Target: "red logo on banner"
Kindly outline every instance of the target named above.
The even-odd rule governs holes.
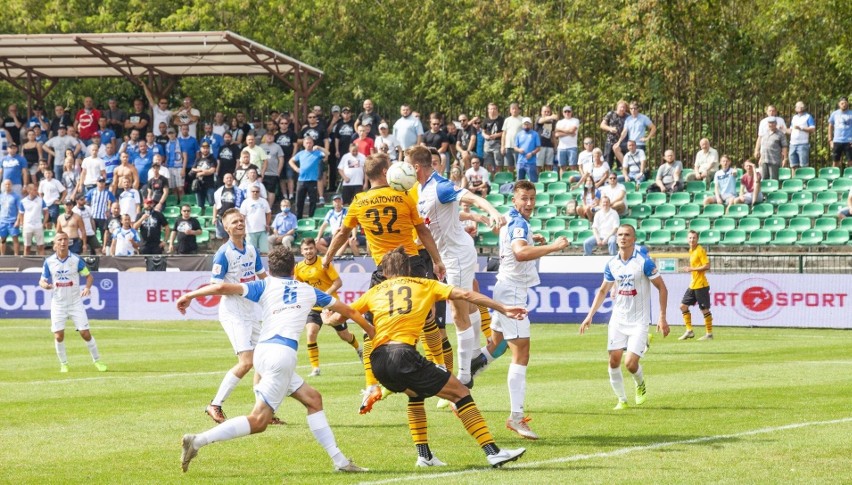
[[[763,287],[758,286],[754,286],[743,291],[741,299],[744,307],[753,312],[762,312],[767,310],[773,305],[773,296],[770,291]]]
[[[781,288],[774,282],[759,278],[749,278],[740,282],[730,291],[713,291],[713,305],[732,308],[741,317],[751,320],[768,320],[779,314],[784,309],[819,308],[845,308],[847,294],[842,292],[796,291],[788,291],[792,288]]]

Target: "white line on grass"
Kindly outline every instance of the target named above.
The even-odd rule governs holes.
[[[573,455],[534,462],[529,462],[510,466],[512,468],[532,468],[550,464],[581,461],[599,458],[606,458],[620,456],[636,452],[652,450],[674,446],[694,444],[731,439],[815,426],[838,424],[852,422],[852,416],[840,419],[789,424],[781,426],[763,428],[736,433],[701,437],[685,440],[660,442],[647,445],[622,448],[611,451],[588,454]],[[418,474],[402,477],[376,481],[360,482],[360,485],[375,485],[438,478],[443,478],[485,472],[489,468],[477,468],[450,472],[426,474]]]
[[[222,329],[201,329],[181,328],[173,329],[149,327],[136,327],[114,326],[98,326],[93,329],[102,330],[100,329],[115,330],[129,330],[151,332],[174,332],[207,333],[221,333]],[[1,326],[2,330],[44,330],[46,326]]]

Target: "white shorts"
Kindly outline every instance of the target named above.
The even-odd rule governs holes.
[[[23,230],[23,245],[26,247],[32,246],[31,242],[34,240],[36,246],[44,246],[44,231],[43,227],[35,228],[31,228],[25,227]]]
[[[475,253],[471,258],[452,257],[442,258],[446,271],[446,280],[447,284],[457,287],[461,289],[469,290],[473,289],[473,283],[477,266],[477,259]]]
[[[75,328],[78,332],[90,329],[87,315],[83,307],[82,302],[70,306],[62,305],[51,305],[51,332],[65,331],[66,321],[70,318],[74,324]]]
[[[229,339],[236,354],[247,351],[254,350],[257,344],[258,338],[260,333],[261,325],[260,321],[255,318],[249,318],[243,319],[238,317],[224,316],[220,314],[220,318],[221,324]]]
[[[171,188],[176,188],[183,189],[184,183],[184,177],[182,174],[183,168],[169,168],[169,182]]]
[[[257,346],[253,358],[253,365],[255,370],[261,377],[260,382],[253,388],[258,399],[261,399],[275,411],[281,404],[285,398],[293,393],[303,385],[304,381],[295,371],[297,363],[297,352],[288,346],[276,343],[264,343]]]
[[[512,319],[498,312],[492,313],[492,320],[491,329],[502,333],[505,340],[510,340],[518,338],[530,338],[530,322],[528,316],[521,320]],[[527,307],[528,292],[528,288],[521,286],[510,286],[500,282],[497,282],[494,288],[493,299],[506,305]]]
[[[640,325],[635,328],[624,328],[618,325],[609,324],[608,327],[608,351],[619,350],[625,350],[643,358],[648,343],[649,325],[647,324]]]

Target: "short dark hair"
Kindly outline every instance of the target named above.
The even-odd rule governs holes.
[[[368,179],[373,180],[382,176],[382,172],[389,167],[389,157],[383,153],[379,153],[368,156],[365,163],[365,173]]]
[[[410,159],[412,164],[416,165],[420,165],[422,167],[431,167],[432,161],[432,156],[429,148],[421,146],[415,146],[410,149],[408,155]]]
[[[621,228],[628,228],[632,230],[634,237],[636,234],[636,228],[631,224],[620,224],[619,226],[619,230]]]
[[[402,276],[410,276],[410,266],[409,257],[405,252],[404,247],[400,246],[385,255],[380,263],[383,275],[387,278],[390,278]]]
[[[295,258],[293,253],[290,249],[283,246],[277,246],[268,253],[268,261],[269,271],[272,276],[279,277],[292,277],[295,264]]]
[[[531,182],[527,180],[521,180],[516,182],[514,186],[513,192],[515,193],[521,190],[530,191],[528,190],[536,191],[535,185]]]
[[[307,237],[302,240],[300,245],[316,245],[316,243],[315,239],[311,237]]]

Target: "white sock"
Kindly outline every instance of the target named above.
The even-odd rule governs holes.
[[[644,378],[643,371],[641,364],[638,367],[636,372],[632,374],[634,380],[636,385],[638,386],[642,384],[644,382]]]
[[[487,346],[483,346],[480,350],[480,353],[485,356],[488,363],[492,363],[495,359],[487,349]]]
[[[627,400],[623,382],[623,377],[620,365],[619,367],[615,368],[608,367],[610,379],[611,386],[616,395],[621,402],[626,402]]]
[[[86,342],[87,346],[93,361],[99,360],[99,353],[96,342],[94,337],[90,337],[92,338]]]
[[[217,406],[221,406],[225,399],[227,399],[233,390],[239,383],[241,379],[229,371],[223,379],[216,395],[210,403]]]
[[[67,356],[66,347],[63,340],[62,342],[55,341],[55,347],[58,358],[61,364],[67,364]]]
[[[334,435],[327,421],[324,411],[321,411],[307,416],[307,422],[316,440],[326,451],[331,458],[336,467],[342,467],[347,465],[349,461],[337,446]]]
[[[198,435],[194,443],[199,448],[218,441],[225,441],[249,435],[251,432],[250,424],[246,416],[238,416],[240,417],[231,418],[209,430]]]
[[[527,366],[520,365],[512,363],[509,367],[507,380],[510,400],[510,408],[512,413],[519,413],[523,415],[524,409],[523,409],[525,397],[526,379],[526,374]]]
[[[476,358],[481,353],[481,349],[478,346],[480,342],[481,338],[481,315],[479,312],[478,307],[474,312],[469,314],[469,319],[471,323],[471,328],[473,331],[473,335],[474,345],[472,350],[471,359]]]
[[[455,364],[458,370],[458,379],[464,383],[470,382],[470,371],[473,352],[477,345],[472,328],[469,328],[463,331],[457,331],[458,358]]]

